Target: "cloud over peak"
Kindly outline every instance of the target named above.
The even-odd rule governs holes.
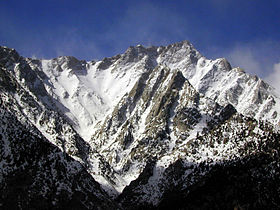
[[[279,96],[280,96],[280,62],[275,64],[274,63],[273,70],[265,79],[267,82],[275,88]]]

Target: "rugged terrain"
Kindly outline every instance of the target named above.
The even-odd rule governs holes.
[[[279,195],[280,188],[279,181],[280,99],[272,87],[256,76],[250,75],[240,68],[232,68],[226,59],[209,60],[203,57],[187,40],[164,47],[144,47],[140,45],[128,48],[125,53],[98,61],[82,61],[70,56],[65,56],[47,60],[34,59],[21,57],[15,50],[4,47],[0,48],[1,139],[0,182],[1,189],[0,206],[5,209],[12,207],[20,209],[41,208],[61,208],[66,207],[91,209],[98,208],[104,209],[159,208],[171,207],[181,209],[228,209],[239,208],[243,209],[262,208],[276,209],[280,206]]]

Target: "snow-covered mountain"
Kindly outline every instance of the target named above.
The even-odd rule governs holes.
[[[0,177],[4,177],[0,183],[10,192],[2,195],[0,206],[12,205],[4,200],[13,198],[9,193],[17,189],[12,187],[14,183],[10,178],[16,171],[25,174],[37,171],[35,165],[39,164],[40,168],[32,178],[46,189],[38,194],[47,201],[48,206],[62,206],[67,200],[74,200],[76,206],[108,208],[135,208],[154,207],[163,208],[172,203],[180,208],[190,209],[210,207],[232,208],[244,205],[260,207],[274,207],[279,205],[279,185],[272,184],[277,183],[280,168],[278,163],[280,114],[280,98],[271,86],[256,76],[249,75],[239,68],[232,68],[225,58],[210,60],[203,57],[187,40],[164,47],[144,47],[140,45],[128,48],[125,53],[98,61],[81,61],[73,57],[65,56],[47,60],[41,60],[21,57],[15,50],[4,47],[0,49],[1,124],[1,155],[0,166],[4,169]],[[206,193],[218,173],[230,193],[222,193],[224,189],[215,191],[212,197]],[[42,171],[53,169],[67,178],[53,176],[54,185],[43,182],[49,176]],[[48,143],[47,148],[55,148],[47,156],[37,157],[36,147]],[[239,193],[248,187],[247,183],[255,186],[250,188],[251,197],[246,201]],[[59,192],[63,189],[66,201],[51,195],[52,188]],[[54,161],[63,166],[41,164],[51,155]],[[80,179],[75,179],[77,171],[81,171],[91,186]],[[26,207],[31,205],[31,200],[19,197],[19,201]],[[204,204],[192,198],[197,193],[201,193]],[[34,194],[35,189],[32,184],[26,183],[24,187]],[[260,192],[269,185],[273,185],[272,192]],[[109,200],[108,206],[102,206],[104,199]],[[21,150],[32,147],[26,154]],[[271,198],[275,204],[266,204]],[[17,162],[23,158],[33,160]],[[239,182],[243,185],[233,189]],[[229,178],[229,173],[238,175]],[[76,195],[78,190],[84,197]],[[218,204],[219,199],[226,201]],[[238,177],[241,172],[245,177]],[[27,170],[24,164],[31,168]],[[14,144],[23,146],[18,148]],[[206,189],[205,194],[200,192]]]
[[[89,140],[94,132],[97,124],[105,118],[114,108],[123,96],[131,90],[142,74],[157,67],[167,67],[173,70],[176,69],[180,70],[198,92],[206,96],[223,105],[230,103],[235,106],[237,110],[243,114],[261,119],[266,119],[276,124],[280,122],[280,118],[279,97],[277,97],[270,86],[256,76],[249,75],[239,68],[232,69],[229,63],[224,59],[209,60],[203,57],[189,42],[185,41],[164,47],[151,47],[145,48],[140,45],[134,47],[130,47],[124,54],[115,56],[110,58],[106,58],[101,61],[80,61],[73,57],[61,57],[49,60],[38,60],[26,59],[26,61],[34,71],[39,72],[45,76],[40,79],[49,95],[53,98],[57,99],[57,105],[66,116],[69,117],[73,125],[78,132],[84,139]]]

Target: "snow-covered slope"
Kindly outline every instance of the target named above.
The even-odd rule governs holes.
[[[81,135],[83,137],[88,140],[91,136],[97,123],[103,119],[109,111],[111,111],[123,95],[130,90],[138,78],[141,71],[145,70],[142,67],[144,61],[134,62],[120,68],[120,65],[114,66],[103,67],[107,61],[103,61],[84,63],[76,69],[70,63],[74,61],[79,62],[72,57],[61,57],[55,60],[43,60],[41,66],[43,71],[46,75],[45,86],[50,95],[58,99],[58,106],[63,107],[62,110],[71,120],[76,129]],[[110,63],[118,60],[114,58],[111,58]]]
[[[34,121],[33,117],[36,113],[37,104],[27,97],[33,98],[25,92],[18,83],[7,73],[6,69],[1,66],[0,71],[1,78],[0,83],[0,167],[0,208],[3,209],[98,209],[118,209],[119,207],[108,196],[99,185],[87,171],[83,157],[87,146],[83,145],[76,146],[74,141],[75,139],[77,145],[81,139],[76,136],[68,136],[71,130],[64,133],[54,129],[50,128],[48,138],[45,137],[46,133],[39,130],[33,125]],[[56,135],[66,135],[59,140],[66,139],[62,147],[52,144],[53,138],[52,132],[56,132]],[[24,100],[30,102],[24,110],[20,102]],[[52,125],[56,126],[67,127],[63,122],[56,123],[54,120]],[[48,126],[48,120],[39,119],[44,126]],[[35,112],[34,115],[29,115],[27,109],[31,109]],[[52,121],[55,116],[46,116]],[[15,92],[22,93],[22,96],[17,96]],[[72,154],[78,161],[70,157]],[[74,151],[79,149],[81,151]]]
[[[63,152],[73,158],[85,167],[89,174],[99,181],[104,179],[103,176],[107,176],[109,180],[112,169],[109,164],[105,161],[101,155],[96,152],[95,148],[91,148],[87,142],[73,129],[72,122],[61,110],[62,108],[67,109],[47,92],[44,85],[46,75],[33,66],[38,65],[40,61],[38,61],[31,65],[24,58],[20,57],[16,51],[8,48],[3,47],[0,52],[1,57],[0,82],[0,91],[3,95],[0,97],[4,99],[6,94],[8,103],[21,112],[15,112],[15,110],[11,110],[18,119],[24,118],[26,120],[39,131],[41,135],[45,137],[50,142],[57,147]],[[89,165],[89,157],[91,160],[91,165]],[[5,122],[9,123],[8,117]],[[56,108],[59,104],[60,109]],[[9,132],[14,133],[11,129]],[[4,123],[0,125],[3,127]]]

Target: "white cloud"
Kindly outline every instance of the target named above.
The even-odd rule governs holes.
[[[280,62],[275,64],[274,64],[272,73],[268,75],[265,79],[265,80],[275,88],[279,95],[280,95]]]
[[[279,59],[280,45],[279,41],[264,40],[260,41],[255,41],[244,43],[237,43],[234,45],[229,46],[225,48],[223,47],[219,47],[211,46],[208,50],[209,57],[213,59],[219,57],[225,57],[230,63],[234,67],[240,67],[244,69],[247,73],[259,76],[261,78],[265,78],[274,72],[274,64],[278,63]]]
[[[123,15],[116,19],[111,27],[103,36],[107,41],[109,43],[113,43],[115,49],[119,51],[119,49],[125,50],[130,45],[142,44],[147,46],[152,45],[167,45],[171,42],[178,41],[184,40],[188,38],[187,35],[188,28],[186,26],[188,25],[187,21],[183,19],[180,15],[173,12],[172,10],[156,6],[156,4],[139,2],[135,4],[130,4],[126,11],[125,11]]]
[[[55,49],[56,56],[63,56],[67,55],[71,56],[75,56],[79,59],[95,59],[100,57],[101,53],[99,48],[97,47],[95,42],[91,40],[85,40],[79,32],[78,29],[72,28],[68,29],[66,29],[62,30],[64,35],[63,39],[60,38],[56,40],[54,40],[55,44],[54,50]]]
[[[32,54],[31,58],[33,59],[37,59],[37,56],[34,54]]]
[[[259,75],[262,73],[262,66],[259,60],[255,56],[252,48],[244,46],[238,46],[228,53],[227,58],[229,59],[233,66],[238,66],[244,69],[247,73]]]
[[[211,56],[209,56],[213,59],[219,57],[225,57],[230,63],[232,67],[240,67],[244,69],[248,74],[256,75],[261,78],[273,87],[274,87],[280,97],[280,63],[279,59],[280,45],[279,41],[264,40],[262,41],[253,41],[249,43],[239,43],[231,48],[226,48],[226,49],[219,47],[211,46],[208,52]]]

